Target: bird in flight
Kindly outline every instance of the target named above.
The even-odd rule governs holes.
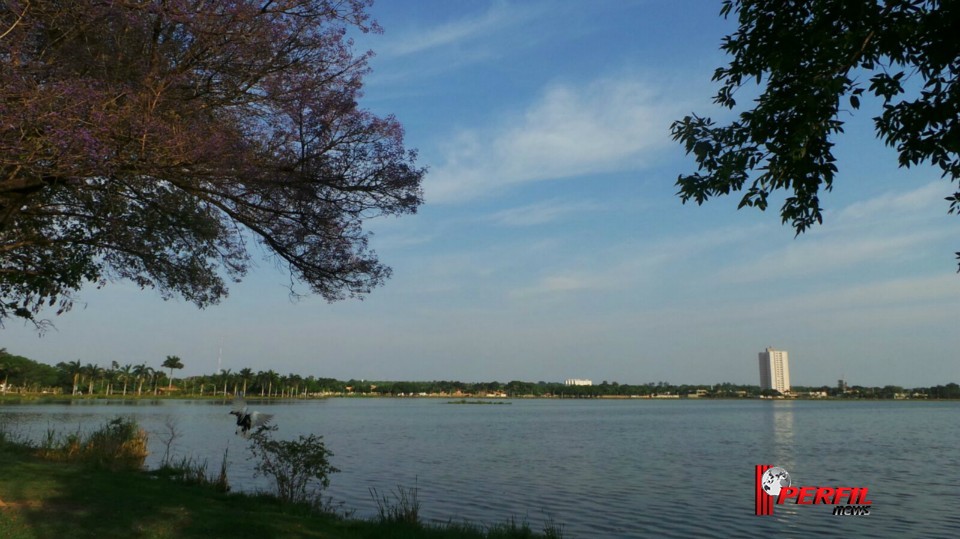
[[[236,434],[244,436],[245,438],[249,436],[249,429],[256,427],[265,427],[268,421],[273,418],[273,414],[268,414],[257,411],[250,410],[244,399],[238,397],[233,400],[233,409],[228,413],[237,416],[236,426]]]

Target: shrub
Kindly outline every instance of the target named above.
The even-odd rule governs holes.
[[[281,501],[295,503],[312,503],[322,507],[321,492],[329,485],[329,475],[340,471],[329,463],[329,458],[334,454],[323,445],[322,437],[312,434],[305,436],[301,434],[297,440],[273,440],[269,434],[276,429],[264,427],[252,435],[250,449],[253,457],[257,461],[255,465],[256,474],[272,477],[276,490],[275,494]]]
[[[39,450],[41,456],[47,459],[85,463],[114,470],[125,469],[141,469],[148,454],[147,447],[147,435],[133,419],[118,417],[109,421],[88,435],[72,434],[61,440],[52,431],[48,431],[45,439]]]
[[[227,450],[225,450],[218,474],[207,474],[208,465],[206,460],[197,461],[192,458],[183,457],[178,462],[171,459],[164,459],[159,468],[151,472],[154,475],[193,485],[208,486],[219,492],[229,492],[230,488],[227,476]]]

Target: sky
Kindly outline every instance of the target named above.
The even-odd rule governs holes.
[[[723,120],[732,116],[711,103],[718,86],[709,79],[725,58],[718,45],[736,26],[719,16],[720,3],[705,0],[487,1],[420,0],[413,2],[379,0],[370,11],[385,33],[357,36],[356,49],[376,52],[361,105],[381,115],[394,114],[405,127],[407,146],[419,150],[419,163],[430,169],[423,183],[425,202],[416,215],[368,221],[372,247],[393,271],[392,278],[364,299],[329,304],[317,296],[291,302],[286,286],[290,279],[266,259],[220,304],[204,310],[122,281],[83,290],[73,311],[52,320],[56,327],[40,336],[32,327],[10,322],[0,332],[0,347],[39,361],[160,365],[167,355],[179,355],[185,366],[178,377],[246,368],[325,377],[377,380],[550,381],[578,378],[633,384],[664,381],[675,384],[759,383],[758,353],[768,347],[788,351],[793,385],[897,385],[915,387],[960,382],[957,322],[960,318],[959,219],[946,213],[953,186],[934,167],[898,168],[895,152],[874,137],[869,102],[847,119],[846,132],[835,139],[839,170],[832,192],[821,194],[825,223],[802,235],[781,224],[775,200],[768,211],[736,210],[737,196],[684,206],[676,195],[676,176],[695,170],[693,159],[668,135],[671,122],[693,112]]]

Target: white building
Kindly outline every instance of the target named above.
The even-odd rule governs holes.
[[[592,380],[586,379],[565,379],[565,386],[593,386]]]
[[[768,389],[773,389],[783,394],[790,392],[790,378],[789,373],[788,352],[776,350],[768,347],[765,351],[759,353],[760,384],[761,390]]]

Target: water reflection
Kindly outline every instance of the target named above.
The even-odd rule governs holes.
[[[795,419],[794,415],[795,401],[773,401],[771,406],[770,423],[772,430],[773,449],[772,453],[773,463],[789,470],[795,462]]]

